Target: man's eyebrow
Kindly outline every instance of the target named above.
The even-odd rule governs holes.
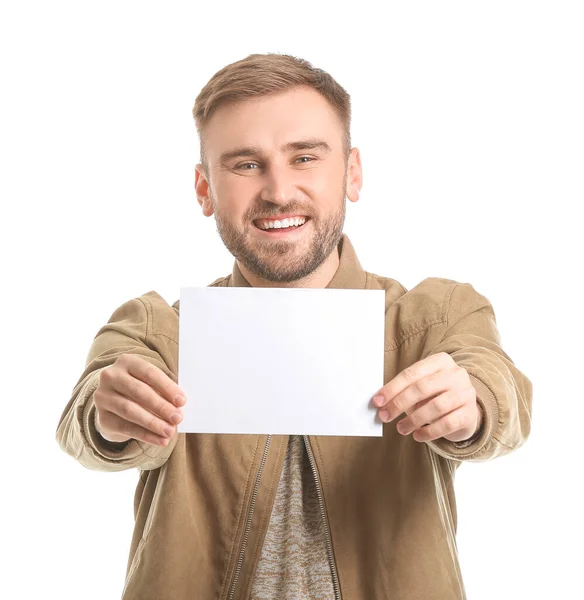
[[[326,141],[317,139],[311,138],[287,143],[279,149],[284,152],[303,150],[312,150],[317,149],[322,151],[329,152],[332,150],[330,146]],[[220,155],[220,162],[226,162],[234,158],[257,156],[261,156],[263,153],[261,149],[257,147],[247,146],[233,149],[225,152]]]
[[[319,149],[323,151],[329,152],[332,150],[330,146],[326,141],[312,138],[301,140],[300,141],[290,142],[284,145],[281,149],[284,152],[294,150],[306,150]]]

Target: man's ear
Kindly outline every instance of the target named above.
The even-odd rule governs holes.
[[[352,148],[349,156],[347,168],[347,179],[346,183],[347,189],[347,196],[353,203],[358,201],[363,182],[362,168],[360,154],[358,148]]]
[[[204,167],[202,164],[197,164],[195,168],[195,189],[198,201],[202,208],[203,214],[208,217],[212,216],[214,211],[212,203],[209,196],[209,183],[205,174]]]

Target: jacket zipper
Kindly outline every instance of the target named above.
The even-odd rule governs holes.
[[[335,596],[335,600],[341,600],[340,588],[332,550],[332,545],[329,526],[325,510],[321,485],[311,447],[309,443],[308,436],[304,435],[303,437],[316,484],[316,488],[319,501],[320,509],[325,529],[327,550],[329,563],[332,575]]]
[[[253,491],[245,529],[234,577],[228,597],[229,600],[233,599],[236,587],[242,566],[245,551],[251,527],[253,513],[255,506],[261,478],[267,458],[272,436],[268,435],[265,448],[257,475]]]

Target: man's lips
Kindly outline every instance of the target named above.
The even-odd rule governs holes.
[[[279,218],[259,219],[252,222],[255,228],[263,234],[270,236],[290,235],[303,229],[308,224],[311,219],[306,216],[294,215],[292,216],[283,216]],[[274,223],[279,222],[274,226],[266,226],[267,222]]]
[[[281,228],[284,224],[283,228],[290,227],[300,228],[311,218],[306,215],[295,213],[293,214],[280,215],[275,217],[263,217],[253,220],[252,222],[258,229],[271,231],[275,224],[277,229]]]
[[[283,221],[284,219],[297,218],[303,218],[307,220],[310,218],[309,216],[304,214],[298,213],[291,213],[275,216],[269,216],[261,217],[253,219],[253,222],[256,223],[260,221],[277,221],[275,220]]]

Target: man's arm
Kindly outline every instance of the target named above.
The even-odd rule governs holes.
[[[170,370],[161,357],[147,342],[148,307],[145,301],[140,298],[134,298],[116,309],[106,324],[98,332],[93,341],[86,360],[86,367],[74,388],[70,399],[60,419],[56,433],[56,439],[63,450],[89,469],[105,471],[119,471],[137,467],[144,469],[153,469],[162,466],[172,452],[177,440],[177,434],[171,438],[168,445],[164,447],[146,443],[133,439],[123,444],[106,441],[98,432],[95,421],[96,409],[93,398],[93,394],[99,383],[100,372],[112,365],[123,354],[134,354],[162,369],[170,377],[176,381],[176,377]]]
[[[458,283],[449,292],[447,316],[439,341],[426,356],[440,352],[447,352],[457,364],[466,369],[477,395],[477,402],[482,410],[483,421],[478,431],[470,439],[460,442],[452,442],[443,438],[426,442],[437,453],[447,458],[462,460],[484,461],[506,454],[521,446],[529,435],[531,427],[532,397],[532,383],[516,366],[511,359],[502,349],[493,308],[487,298],[479,293],[469,283]]]

